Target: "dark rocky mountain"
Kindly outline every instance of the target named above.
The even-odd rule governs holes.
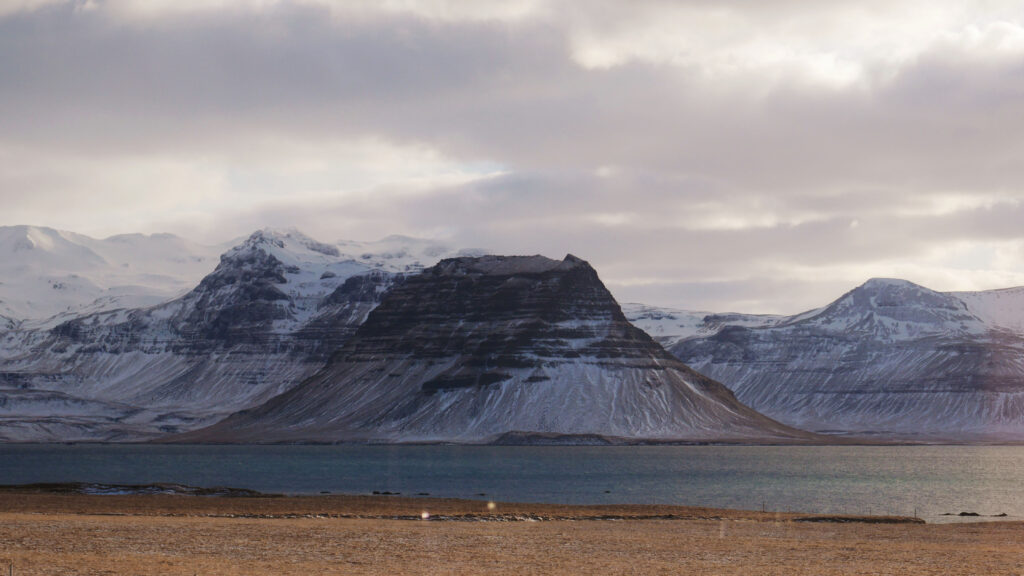
[[[811,436],[776,423],[739,403],[725,387],[687,368],[626,319],[589,264],[570,255],[560,262],[542,257],[488,257],[447,259],[395,286],[322,370],[292,389],[253,409],[240,412],[209,428],[174,438],[178,441],[242,442],[448,442],[611,441],[807,441]]]
[[[727,326],[712,334],[684,339],[669,348],[677,357],[700,372],[729,386],[741,401],[782,422],[808,430],[872,438],[918,441],[997,442],[1024,440],[1024,336],[1017,328],[1024,305],[1024,292],[1018,290],[965,293],[939,293],[903,280],[873,279],[823,308],[760,327]]]

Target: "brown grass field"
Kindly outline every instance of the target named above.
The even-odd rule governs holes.
[[[1015,522],[927,525],[891,518],[826,518],[826,522],[807,522],[810,516],[663,506],[603,506],[583,507],[498,503],[490,510],[485,502],[418,498],[345,496],[222,498],[191,496],[95,496],[7,491],[0,493],[0,576],[7,576],[11,565],[16,575],[151,575],[462,574],[724,574],[728,575],[921,574],[1024,575],[1024,524]]]

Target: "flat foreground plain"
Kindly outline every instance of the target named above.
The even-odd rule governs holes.
[[[35,493],[0,493],[0,576],[6,576],[11,563],[16,575],[127,574],[182,575],[207,574],[741,574],[819,575],[826,574],[1024,574],[1024,522],[928,525],[907,523],[803,522],[798,515],[661,506],[606,506],[581,507],[500,503],[490,510],[484,502],[419,498],[340,496],[268,498],[217,498],[190,496],[95,496]],[[431,514],[431,520],[420,520],[423,511]]]

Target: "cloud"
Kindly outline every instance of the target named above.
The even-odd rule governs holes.
[[[607,68],[638,60],[691,69],[709,80],[805,81],[834,89],[884,81],[921,56],[935,50],[966,54],[981,60],[1023,55],[1020,3],[1013,1],[946,4],[922,1],[882,2],[847,0],[811,4],[786,0],[769,0],[756,3],[729,0],[717,2],[677,2],[645,1],[628,3],[605,2],[568,5],[571,46],[575,60],[588,68]]]
[[[408,14],[427,19],[448,22],[473,21],[516,21],[541,13],[545,5],[537,0],[480,0],[470,3],[453,0],[349,0],[345,2],[336,2],[329,0],[4,0],[0,5],[0,16],[32,12],[48,8],[61,7],[79,12],[101,10],[122,21],[148,23],[158,19],[204,16],[226,12],[237,14],[274,14],[292,7],[314,8],[338,18],[362,17],[367,18]]]
[[[36,222],[94,234],[170,230],[219,241],[265,225],[296,226],[324,239],[367,238],[393,233],[437,236],[458,244],[519,253],[576,254],[592,261],[620,297],[693,308],[793,312],[820,304],[868,276],[908,275],[935,288],[993,287],[1022,277],[1020,217],[1024,193],[1024,14],[1017,2],[922,3],[798,2],[461,2],[181,1],[92,0],[70,2],[30,0],[0,3],[0,190],[4,224]]]

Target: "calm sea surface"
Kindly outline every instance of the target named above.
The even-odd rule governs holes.
[[[205,487],[226,486],[295,494],[392,492],[506,501],[587,504],[610,503],[648,503],[829,513],[917,514],[930,522],[955,520],[942,513],[976,512],[983,515],[1007,514],[1009,520],[1024,520],[1024,447],[905,446],[895,447],[738,447],[728,446],[552,447],[416,446],[164,446],[120,445],[0,445],[0,484],[73,481],[126,484],[172,482]]]

